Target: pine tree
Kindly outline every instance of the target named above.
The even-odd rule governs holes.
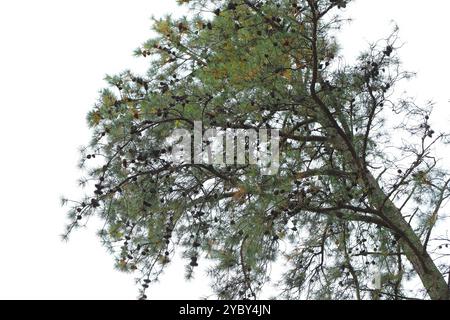
[[[81,182],[89,193],[70,209],[66,237],[95,214],[105,222],[99,233],[103,242],[116,258],[118,269],[138,274],[141,283],[140,296],[146,299],[146,291],[170,262],[176,252],[182,252],[186,262],[186,276],[190,278],[201,262],[208,260],[214,265],[208,272],[217,297],[223,299],[257,299],[263,286],[270,281],[271,265],[286,265],[279,285],[282,299],[402,299],[410,296],[449,300],[449,288],[445,278],[446,266],[438,265],[436,251],[441,255],[448,246],[448,240],[433,241],[441,221],[441,208],[450,195],[450,179],[432,154],[435,145],[446,141],[447,136],[431,129],[431,105],[419,106],[411,99],[395,99],[395,84],[412,75],[402,70],[397,54],[397,31],[361,54],[354,66],[343,63],[334,34],[344,21],[340,12],[350,0],[233,0],[177,0],[181,5],[190,6],[190,17],[155,19],[154,30],[159,34],[136,50],[135,54],[149,60],[150,68],[144,77],[128,71],[107,78],[110,87],[102,91],[98,102],[87,117],[94,136],[83,152],[81,164],[89,176]],[[176,142],[170,139],[175,128],[193,131],[194,121],[201,121],[204,127],[243,129],[277,128],[280,133],[280,166],[277,175],[263,175],[256,166],[176,163],[168,160]],[[421,280],[423,292],[407,292],[408,281]],[[379,273],[379,287],[373,285],[374,275]]]

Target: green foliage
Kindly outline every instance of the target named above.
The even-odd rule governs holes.
[[[135,75],[128,71],[105,78],[110,87],[101,91],[99,101],[87,117],[94,135],[91,144],[83,153],[82,166],[89,160],[88,196],[72,208],[67,233],[80,226],[92,215],[99,215],[106,224],[99,234],[105,244],[115,256],[119,270],[138,272],[142,286],[141,298],[151,283],[156,280],[175,253],[181,250],[186,260],[188,278],[203,259],[210,259],[214,265],[209,271],[217,297],[231,299],[255,298],[268,280],[272,263],[286,263],[286,269],[279,287],[283,298],[345,299],[373,297],[375,290],[372,283],[377,271],[387,274],[378,293],[390,298],[403,298],[403,275],[412,268],[404,262],[398,232],[383,214],[384,208],[377,205],[383,198],[368,181],[370,174],[380,174],[378,181],[388,197],[399,203],[411,194],[426,197],[428,192],[436,192],[427,179],[437,175],[429,166],[428,149],[420,151],[420,143],[402,150],[417,157],[407,171],[396,174],[395,159],[383,151],[384,142],[389,136],[384,127],[384,117],[391,109],[415,123],[401,128],[422,137],[422,142],[430,141],[431,128],[422,126],[429,109],[421,109],[410,103],[397,104],[389,100],[394,83],[410,75],[399,70],[399,63],[395,55],[395,33],[380,47],[374,46],[361,56],[356,66],[343,66],[339,61],[338,43],[328,34],[342,23],[338,13],[349,1],[295,1],[289,0],[267,1],[218,1],[182,0],[178,3],[191,6],[191,17],[154,19],[154,29],[159,36],[144,43],[134,54],[152,60],[145,76]],[[167,159],[175,143],[169,139],[175,127],[192,131],[194,121],[202,121],[205,128],[257,128],[270,127],[280,129],[281,168],[277,176],[264,176],[252,166],[175,165]],[[419,231],[427,230],[429,211],[424,207],[411,221]]]

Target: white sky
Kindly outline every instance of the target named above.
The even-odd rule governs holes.
[[[175,0],[93,0],[39,0],[0,1],[0,140],[1,144],[0,167],[0,299],[135,299],[138,292],[132,277],[113,270],[113,260],[101,246],[95,235],[95,223],[89,229],[74,233],[69,243],[62,243],[59,237],[65,225],[65,210],[60,207],[59,199],[62,194],[77,197],[80,193],[75,180],[81,175],[76,166],[78,159],[78,147],[88,141],[89,133],[85,124],[85,115],[97,98],[98,90],[104,86],[103,78],[106,73],[112,74],[128,68],[145,72],[146,61],[132,57],[132,51],[151,36],[149,16],[176,11]],[[346,28],[342,38],[346,54],[355,55],[366,43],[388,35],[394,20],[400,27],[400,37],[406,43],[400,54],[409,70],[418,72],[418,78],[410,83],[410,92],[424,99],[431,98],[438,103],[436,120],[446,127],[450,118],[448,80],[450,73],[448,33],[450,26],[448,16],[450,1],[443,0],[390,0],[357,0],[346,10],[354,19],[354,23]],[[178,264],[169,269],[159,285],[153,288],[150,299],[199,298],[208,292],[208,283],[200,273],[197,281],[186,283],[183,279],[183,267]]]

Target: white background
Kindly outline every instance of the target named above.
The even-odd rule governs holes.
[[[81,175],[77,168],[78,147],[88,141],[89,133],[85,125],[85,115],[94,103],[99,89],[104,86],[103,78],[106,73],[112,74],[127,68],[144,72],[147,61],[132,57],[132,51],[151,36],[149,17],[153,14],[157,16],[177,10],[174,0],[64,0],[12,0],[0,2],[0,243],[0,299],[135,299],[137,292],[132,276],[114,271],[112,259],[101,246],[95,235],[96,227],[94,222],[89,229],[75,233],[68,243],[61,242],[59,235],[64,231],[65,211],[60,207],[59,199],[62,194],[76,197],[80,194],[75,180]],[[393,27],[392,19],[400,26],[400,35],[405,44],[401,51],[406,69],[418,72],[418,78],[409,84],[411,93],[423,99],[431,98],[437,102],[437,115],[433,118],[445,127],[450,119],[448,81],[450,71],[448,38],[450,2],[446,0],[356,0],[345,12],[354,19],[353,24],[346,26],[341,37],[346,55],[352,57],[369,42],[387,36]],[[208,293],[208,282],[200,273],[195,281],[188,283],[183,280],[183,267],[178,264],[170,268],[162,279],[162,283],[153,288],[150,299],[198,298]]]

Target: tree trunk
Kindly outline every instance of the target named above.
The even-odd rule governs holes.
[[[420,239],[405,219],[400,211],[389,198],[388,199],[376,180],[371,174],[367,174],[369,184],[373,191],[371,199],[372,204],[378,209],[383,216],[382,217],[392,228],[399,238],[400,243],[406,256],[419,276],[431,299],[436,300],[450,300],[450,293],[449,284],[447,284],[443,275],[439,270],[421,242]]]

